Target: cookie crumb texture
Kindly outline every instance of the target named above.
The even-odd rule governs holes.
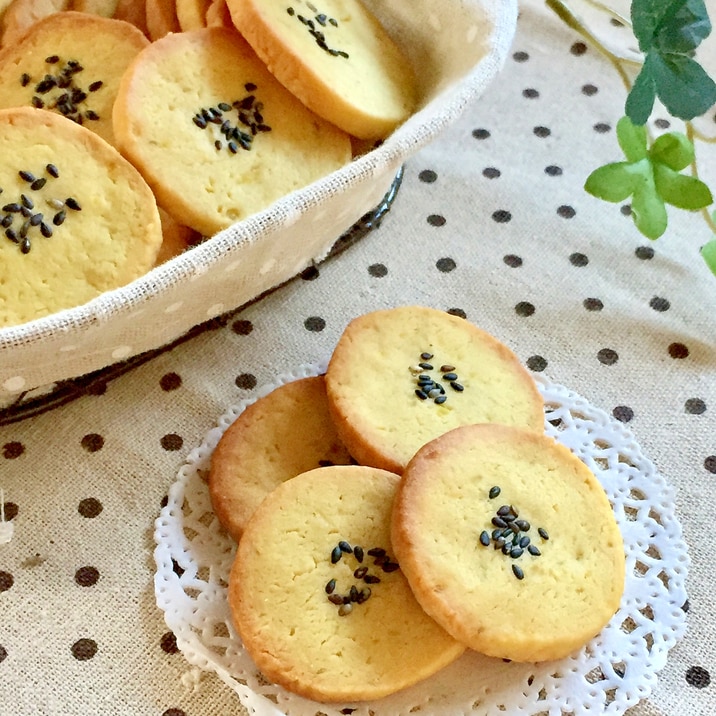
[[[154,196],[138,172],[110,145],[93,132],[52,112],[27,107],[0,110],[0,258],[3,267],[0,285],[0,326],[16,325],[85,303],[104,292],[124,285],[147,272],[153,265],[162,241],[160,221]]]
[[[216,27],[166,35],[143,50],[122,78],[113,114],[114,129],[121,152],[139,169],[156,194],[158,202],[179,221],[207,237],[264,208],[285,195],[331,173],[351,160],[351,145],[349,136],[308,110],[274,78],[235,29]]]
[[[458,658],[465,649],[424,613],[417,603],[398,565],[385,570],[375,565],[369,550],[378,547],[393,555],[390,540],[390,512],[399,477],[385,471],[359,466],[332,466],[309,471],[283,483],[264,500],[246,525],[230,576],[229,599],[232,615],[246,649],[266,678],[302,696],[324,702],[367,700],[382,697],[422,680]],[[335,603],[337,594],[350,594],[353,585],[356,598],[347,609]],[[362,546],[361,563],[355,553],[355,545]]]
[[[404,306],[368,313],[351,321],[337,343],[327,368],[326,381],[330,410],[339,435],[358,463],[400,472],[419,448],[431,439],[460,425],[487,422],[521,426],[540,431],[544,429],[543,402],[532,377],[505,345],[466,320],[436,309],[418,306]]]
[[[393,510],[392,539],[397,558],[418,601],[433,618],[464,645],[490,656],[526,663],[564,658],[596,636],[618,610],[624,587],[625,561],[623,541],[607,496],[594,475],[574,454],[548,436],[508,426],[474,425],[457,428],[421,448],[406,468]],[[499,520],[506,518],[508,525],[516,520],[524,521],[518,540],[529,537],[521,551],[512,536],[507,551],[499,541],[513,531]]]
[[[316,113],[358,138],[377,139],[385,137],[416,108],[416,85],[410,62],[373,15],[357,0],[226,0],[233,22],[277,78]]]

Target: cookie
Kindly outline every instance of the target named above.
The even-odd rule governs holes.
[[[185,32],[200,29],[206,26],[206,13],[211,0],[175,0],[177,17],[181,30]]]
[[[112,18],[115,14],[118,6],[118,0],[71,0],[68,9],[81,12],[98,15],[108,18]]]
[[[456,659],[465,649],[420,609],[398,564],[393,561],[390,540],[390,513],[399,478],[394,474],[362,466],[332,466],[309,471],[281,484],[264,499],[247,524],[230,574],[228,596],[232,617],[246,649],[266,678],[306,698],[327,702],[366,700],[382,697],[423,680]]]
[[[448,430],[463,424],[493,422],[522,426],[539,431],[544,429],[543,402],[534,380],[507,346],[466,320],[435,309],[418,306],[405,306],[366,314],[351,321],[339,339],[328,366],[326,380],[329,408],[339,435],[357,462],[400,472],[420,446]]]
[[[409,60],[369,10],[358,0],[323,0],[315,4],[308,0],[226,0],[234,24],[277,78],[308,107],[321,116],[354,136],[365,139],[383,138],[408,117],[416,106],[416,92],[414,75]]]
[[[111,144],[115,144],[112,120],[112,111],[120,79],[133,59],[149,42],[140,31],[129,23],[89,14],[68,11],[53,14],[35,23],[22,40],[0,51],[0,108],[31,106],[56,112],[92,130]]]
[[[280,386],[247,407],[223,434],[212,455],[208,482],[213,509],[218,519],[234,540],[239,541],[245,524],[266,495],[283,482],[313,468],[330,464],[349,464],[352,459],[337,437],[328,413],[324,379],[321,375],[299,379]]]
[[[110,145],[93,132],[57,114],[33,108],[0,109],[0,185],[3,203],[0,218],[4,230],[0,237],[0,262],[3,267],[3,279],[0,283],[0,326],[16,325],[84,303],[104,292],[128,283],[152,268],[162,240],[159,216],[153,195],[137,171]]]
[[[146,0],[146,20],[149,38],[153,41],[157,40],[171,32],[181,32],[176,12],[176,0]]]
[[[140,171],[154,190],[159,203],[180,222],[208,236],[268,206],[274,201],[348,163],[352,155],[349,136],[312,114],[273,77],[234,28],[215,27],[167,35],[143,50],[123,77],[115,105],[114,128],[121,150]]]
[[[564,658],[596,636],[618,609],[624,586],[625,558],[622,538],[607,496],[593,473],[568,449],[544,434],[501,425],[474,425],[457,428],[422,447],[407,466],[394,504],[391,541],[402,569],[422,607],[454,637],[472,649],[492,656],[525,663]]]
[[[200,243],[201,237],[191,229],[178,223],[165,211],[159,206],[159,213],[162,231],[162,243],[155,261],[156,265],[163,263],[179,255],[188,249]]]
[[[22,39],[35,23],[55,13],[68,10],[70,5],[70,0],[13,0],[4,11],[2,19],[2,46],[8,46]]]
[[[206,11],[206,25],[210,27],[216,26],[233,27],[233,23],[225,0],[212,0]]]

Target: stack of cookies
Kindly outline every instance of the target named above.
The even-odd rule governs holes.
[[[25,220],[41,222],[62,198],[42,195],[39,207],[14,227],[13,208],[3,208],[0,258],[14,269],[11,282],[0,281],[0,327],[21,323],[81,304],[101,293],[123,285],[193,245],[346,165],[356,153],[379,142],[409,116],[416,106],[415,80],[408,60],[359,0],[321,0],[320,7],[306,0],[277,3],[273,0],[13,0],[0,4],[0,110],[23,108],[24,142],[31,149],[49,147],[47,163],[62,165],[65,179],[81,185],[85,163],[107,162],[107,176],[77,199],[87,223],[94,221],[101,251],[88,244],[74,221],[41,233],[24,226]],[[143,196],[150,194],[141,219],[103,190],[119,163]],[[0,165],[0,190],[16,190],[15,176],[26,168],[10,155]],[[0,113],[0,143],[14,137],[14,113]],[[74,252],[91,259],[67,277],[62,272]],[[146,227],[146,238],[123,241],[136,227]],[[126,225],[117,230],[104,219],[110,214]],[[52,128],[58,125],[58,136],[72,136],[72,143],[58,142]],[[115,233],[120,237],[116,248],[104,252]],[[46,296],[27,301],[41,285]],[[13,195],[4,206],[14,207],[22,197]]]
[[[376,699],[426,679],[470,649],[492,657],[524,663],[564,658],[596,636],[618,609],[624,585],[625,559],[622,538],[607,496],[593,473],[573,453],[545,434],[543,402],[533,379],[507,347],[466,320],[433,308],[405,306],[359,316],[346,327],[323,375],[286,384],[249,406],[223,435],[213,455],[207,483],[216,515],[239,545],[229,582],[229,605],[244,646],[268,679],[302,696],[325,702]]]

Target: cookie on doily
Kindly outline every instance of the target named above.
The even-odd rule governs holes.
[[[272,76],[235,29],[214,27],[188,32],[168,34],[145,48],[123,77],[114,111],[114,128],[121,151],[137,166],[154,190],[159,204],[181,222],[207,237],[270,205],[273,201],[307,185],[349,162],[352,153],[349,136],[311,113]]]
[[[35,23],[21,40],[13,43],[0,52],[0,108],[31,106],[55,112],[87,127],[112,144],[114,140],[112,111],[121,76],[140,51],[149,44],[145,36],[134,26],[126,22],[84,13],[66,11],[55,13]]]
[[[234,540],[238,541],[248,520],[263,499],[281,483],[313,468],[334,464],[350,464],[351,458],[337,436],[328,412],[324,380],[323,376],[311,376],[286,383],[276,388],[247,407],[222,435],[212,455],[208,480],[213,509],[218,519]]]
[[[356,465],[317,468],[287,481],[270,493],[250,518],[239,544],[229,580],[229,605],[244,646],[264,675],[273,682],[307,698],[328,702],[377,699],[418,682],[454,661],[465,649],[421,610],[394,558],[390,541],[391,507],[399,479],[394,473]]]
[[[314,3],[309,0],[290,0],[286,2],[258,0],[226,0],[234,24],[277,78],[309,108],[354,136],[366,139],[382,138],[408,117],[415,107],[416,99],[415,78],[408,59],[369,10],[358,0],[324,0]]]
[[[0,218],[4,231],[0,236],[0,262],[3,267],[3,279],[0,283],[0,326],[15,325],[85,303],[104,292],[124,285],[144,274],[153,266],[162,241],[159,214],[153,194],[137,171],[110,145],[93,132],[55,113],[26,107],[0,110],[0,185],[3,203]]]
[[[357,462],[400,472],[420,446],[429,440],[462,424],[489,422],[519,425],[539,431],[544,430],[543,401],[532,377],[506,345],[466,320],[435,309],[418,306],[405,306],[369,313],[352,320],[339,339],[328,365],[326,381],[330,409],[338,433]]]
[[[490,656],[526,663],[564,658],[596,636],[618,609],[625,583],[625,555],[622,537],[608,498],[594,474],[571,451],[547,435],[512,427],[495,425],[470,425],[455,429],[422,447],[406,467],[394,505],[392,520],[392,541],[397,557],[419,603],[443,627],[466,646]]]

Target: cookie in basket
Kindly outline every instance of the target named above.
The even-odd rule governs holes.
[[[123,153],[138,167],[154,190],[160,204],[180,222],[208,236],[270,205],[273,201],[324,176],[347,163],[352,158],[349,136],[312,114],[274,78],[234,28],[213,27],[168,35],[154,42],[139,55],[122,80],[114,112],[114,130]]]
[[[150,43],[139,30],[129,23],[96,15],[68,11],[53,14],[35,23],[23,39],[0,51],[0,108],[30,106],[53,111],[87,127],[112,144],[114,140],[112,110],[121,77],[135,56]]]
[[[212,506],[218,519],[234,540],[239,541],[246,523],[265,496],[281,483],[313,468],[334,464],[350,464],[351,457],[338,438],[329,417],[323,376],[312,376],[291,381],[276,388],[247,407],[223,434],[212,455],[208,480]]]
[[[419,447],[433,438],[459,425],[486,422],[512,424],[540,431],[544,430],[543,401],[533,379],[509,348],[492,336],[466,320],[436,309],[419,306],[403,306],[366,314],[351,321],[339,339],[329,363],[326,378],[329,407],[338,433],[357,462],[400,472]]]
[[[406,467],[393,509],[392,540],[396,555],[418,601],[433,618],[464,645],[490,656],[522,662],[534,662],[564,658],[598,634],[618,609],[624,587],[625,561],[623,542],[610,502],[594,474],[571,451],[548,436],[513,427],[483,424],[460,427],[423,446]]]
[[[409,60],[370,11],[358,0],[290,0],[286,2],[275,0],[226,0],[234,24],[277,78],[309,107],[318,114],[354,136],[365,139],[383,138],[410,115],[416,105],[416,83]]]
[[[427,678],[462,655],[464,647],[446,633],[419,607],[394,557],[390,541],[391,507],[399,479],[394,473],[357,465],[318,468],[290,479],[269,494],[250,519],[239,543],[229,582],[229,602],[233,619],[246,649],[266,678],[306,698],[327,702],[366,700],[380,698]]]
[[[0,326],[15,325],[82,304],[104,292],[123,285],[146,273],[154,264],[162,239],[159,216],[154,196],[138,172],[110,145],[93,132],[55,113],[25,107],[0,110],[0,222],[3,228],[0,234],[0,262],[3,267],[3,279],[0,283]]]

